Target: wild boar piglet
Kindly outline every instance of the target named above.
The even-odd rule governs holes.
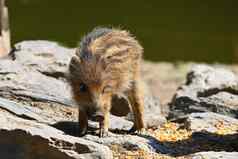
[[[87,131],[89,117],[100,123],[99,136],[103,137],[108,135],[109,119],[112,97],[116,95],[119,96],[126,96],[131,105],[131,109],[134,115],[134,125],[131,130],[131,132],[135,131],[140,132],[144,131],[145,126],[143,119],[144,108],[143,93],[140,82],[140,68],[143,50],[143,49],[136,39],[127,31],[113,28],[96,28],[91,32],[83,37],[78,48],[76,50],[76,55],[71,59],[69,68],[70,76],[70,83],[72,87],[72,91],[75,99],[79,105],[79,125],[80,129],[79,136],[84,135]]]

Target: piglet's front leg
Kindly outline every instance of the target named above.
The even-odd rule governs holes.
[[[78,119],[79,125],[79,129],[78,136],[83,136],[87,133],[88,125],[88,118],[87,114],[84,110],[80,109],[79,108]]]
[[[109,122],[110,112],[106,112],[104,116],[104,119],[101,121],[99,121],[100,128],[99,129],[99,135],[100,139],[102,137],[107,137],[109,134]]]

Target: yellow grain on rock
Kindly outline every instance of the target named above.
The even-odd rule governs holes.
[[[148,128],[147,133],[157,139],[158,141],[163,142],[175,142],[183,140],[187,141],[186,140],[191,138],[192,132],[188,130],[184,129],[179,129],[179,125],[175,123],[169,122],[168,122],[159,128],[154,130],[155,129],[149,129]],[[147,152],[142,150],[130,151],[124,150],[119,146],[121,145],[112,145],[111,148],[113,155],[114,159],[189,159],[186,157],[173,157],[153,152]],[[220,121],[215,124],[215,126],[217,129],[217,134],[222,135],[235,133],[238,129],[238,123],[236,124],[229,124],[222,122],[224,121]],[[203,145],[204,148],[207,145]]]
[[[187,129],[179,129],[179,125],[175,123],[169,122],[171,123],[167,123],[160,128],[155,130],[149,130],[150,134],[160,141],[163,142],[163,141],[174,142],[176,141],[188,139],[191,135],[191,132],[186,130]]]
[[[215,125],[215,126],[217,129],[216,133],[220,135],[232,134],[237,132],[238,128],[238,123],[236,124],[232,124],[224,123],[224,121],[218,121]]]

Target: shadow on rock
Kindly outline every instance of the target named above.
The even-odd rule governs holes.
[[[199,152],[213,151],[217,152],[220,151],[233,152],[237,152],[238,150],[238,131],[236,134],[224,135],[220,135],[213,133],[208,132],[204,132],[200,131],[202,132],[194,132],[191,136],[191,137],[185,140],[176,141],[174,142],[160,141],[152,136],[148,135],[137,135],[137,137],[139,137],[144,138],[147,142],[148,145],[155,151],[159,153],[170,155],[175,157],[193,154]],[[70,135],[77,136],[77,133],[79,129],[79,126],[77,122],[58,122],[52,126]],[[88,132],[88,134],[95,135],[95,130],[98,128],[93,127],[89,127]],[[112,130],[111,132],[119,134],[126,134],[129,132],[118,130]],[[110,138],[105,138],[105,142],[104,140],[101,141],[104,141],[106,145],[110,145],[110,141],[106,142]],[[119,135],[110,137],[111,141],[114,137],[118,139],[124,135],[117,136]]]
[[[60,122],[58,122],[54,124],[51,125],[51,126],[56,128],[57,129],[61,130],[62,131],[66,134],[73,136],[79,136],[77,135],[79,132],[79,126],[78,122],[64,121]]]
[[[64,132],[66,134],[77,137],[79,133],[79,130],[80,126],[78,122],[68,121],[63,121],[50,125],[53,127]],[[89,124],[88,128],[88,132],[86,133],[93,135],[95,135],[97,129],[98,129],[96,125],[93,125]]]
[[[177,141],[175,142],[162,142],[155,139],[154,137],[145,135],[139,135],[142,137],[149,139],[150,143],[151,146],[155,146],[153,148],[157,150],[158,153],[167,154],[176,157],[193,154],[199,152],[213,151],[217,152],[221,151],[232,152],[237,152],[238,150],[238,133],[234,134],[226,135],[220,135],[207,132],[194,132],[189,139]]]
[[[50,125],[51,126],[57,129],[62,131],[66,134],[73,136],[76,136],[77,137],[79,133],[79,127],[80,129],[78,122],[66,121],[60,121],[62,122],[58,122],[54,124]],[[88,129],[88,130],[87,134],[96,135],[98,128],[96,124],[95,126],[95,122],[94,124],[89,124]],[[129,131],[125,130],[113,129],[109,129],[110,132],[117,134],[128,134]]]

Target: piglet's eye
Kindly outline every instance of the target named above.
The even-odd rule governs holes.
[[[110,85],[106,86],[105,86],[102,93],[108,93],[112,91],[112,86],[108,86]]]
[[[81,92],[86,92],[87,90],[87,86],[83,83],[82,82],[79,86],[80,93]]]

